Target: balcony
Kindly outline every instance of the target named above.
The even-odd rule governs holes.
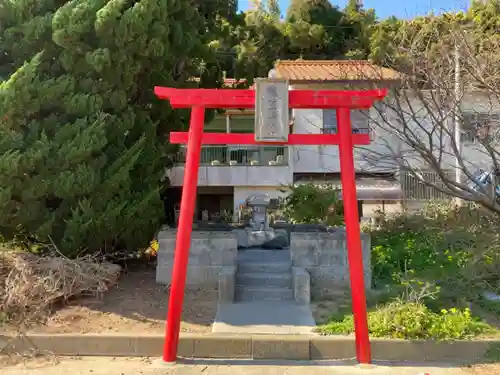
[[[201,156],[198,182],[198,186],[278,186],[293,182],[292,168],[289,167],[289,147],[277,146],[226,145],[228,146],[203,146]],[[183,182],[186,149],[182,148],[174,159],[175,165],[169,172],[170,179],[173,186],[182,186]]]
[[[288,165],[288,147],[280,146],[266,146],[233,145],[229,146],[202,146],[200,165],[203,166],[284,166]],[[175,164],[180,165],[185,164],[186,148],[184,146],[176,156],[174,160]]]

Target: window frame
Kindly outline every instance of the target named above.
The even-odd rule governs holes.
[[[371,140],[373,138],[373,134],[371,126],[370,115],[370,109],[357,109],[355,110],[351,110],[351,116],[352,134],[369,134]],[[338,124],[337,117],[335,109],[323,109],[322,112],[323,117],[322,122],[322,126],[321,130],[323,134],[338,134]],[[359,118],[361,118],[356,115],[362,116],[366,121],[362,127],[357,126],[360,124]],[[332,121],[328,120],[328,124],[325,120],[326,114],[331,117]]]

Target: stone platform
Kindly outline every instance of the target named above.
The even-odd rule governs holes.
[[[291,287],[292,299],[299,303],[308,304],[311,295],[337,294],[348,289],[349,285],[346,234],[342,228],[324,232],[312,232],[309,228],[301,232],[302,227],[292,226],[289,232],[290,240],[290,249],[279,250],[259,249],[260,253],[263,257],[261,262],[256,262],[252,265],[245,264],[245,258],[242,254],[251,250],[238,250],[238,242],[235,230],[216,231],[194,230],[192,235],[187,278],[187,284],[191,286],[210,287],[218,287],[220,303],[233,303],[241,285],[237,285],[237,275],[243,273],[260,273],[241,280],[258,281],[263,285],[271,285],[274,281],[283,283],[284,277],[277,279],[273,272],[290,272],[292,282]],[[160,232],[158,237],[159,245],[156,281],[162,284],[169,284],[171,279],[176,237],[176,229],[169,229]],[[370,238],[368,234],[362,233],[361,236],[366,288],[370,289],[371,281]],[[273,264],[271,254],[276,251],[285,251],[287,259],[279,264]],[[283,268],[287,262],[287,271]]]
[[[347,248],[346,233],[343,228],[333,232],[321,233],[306,233],[292,232],[290,249],[293,266],[303,268],[309,273],[311,280],[311,290],[313,295],[320,296],[332,294],[336,294],[339,290],[344,290],[348,289],[350,284],[349,277],[349,271],[347,255]],[[371,241],[370,236],[366,233],[361,233],[361,241],[364,271],[365,286],[367,290],[371,288],[372,275],[371,268]]]
[[[213,287],[217,286],[220,274],[231,273],[236,266],[237,254],[237,239],[235,234],[231,231],[201,231],[195,230],[192,232],[186,285]],[[157,264],[156,281],[160,284],[170,284],[171,280],[177,231],[176,229],[169,229],[161,231],[158,235],[159,248],[157,258]]]

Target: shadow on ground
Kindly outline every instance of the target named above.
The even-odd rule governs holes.
[[[312,366],[353,367],[352,366],[369,368],[370,366],[359,365],[355,359],[341,360],[307,361],[273,360],[231,360],[209,359],[183,359],[178,361],[179,364],[191,365],[228,366],[274,366],[301,367]],[[447,362],[433,362],[391,361],[373,361],[373,367],[425,367],[448,368],[464,368],[471,367],[477,363],[472,364],[463,361]],[[498,374],[500,374],[500,363],[498,366]]]
[[[125,270],[117,285],[107,292],[99,296],[78,297],[71,300],[63,306],[56,308],[46,325],[36,328],[32,332],[59,333],[95,333],[99,332],[156,333],[164,333],[164,324],[168,308],[169,290],[167,286],[157,284],[155,278],[155,262],[136,265]],[[182,330],[189,332],[209,332],[217,310],[217,291],[213,289],[188,289],[185,294],[183,316]]]

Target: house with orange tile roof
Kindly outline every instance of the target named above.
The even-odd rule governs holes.
[[[202,212],[208,212],[209,217],[220,212],[229,211],[235,215],[241,204],[248,196],[257,192],[266,193],[275,199],[285,194],[281,190],[282,186],[294,183],[314,182],[339,184],[340,170],[337,146],[331,146],[214,146],[203,146],[199,182],[197,208],[197,218],[202,219]],[[390,85],[397,81],[398,73],[392,70],[374,65],[367,61],[295,61],[277,61],[271,75],[288,80],[290,90],[307,88],[320,89],[345,89],[346,85],[360,87],[376,83],[380,85]],[[356,160],[358,172],[358,195],[363,214],[368,214],[381,204],[385,207],[400,201],[401,188],[394,176],[394,171],[387,171],[386,165],[383,169],[372,168],[367,174],[361,171],[366,169],[361,157],[357,155]],[[292,121],[291,131],[297,133],[309,133],[336,132],[335,112],[330,110],[302,109],[295,109],[290,111]],[[236,110],[232,109],[217,116],[205,126],[205,132],[221,132],[254,133],[254,110]],[[176,163],[169,173],[172,186],[179,198],[184,174],[184,149],[177,156]],[[352,113],[353,127],[354,132],[370,132],[367,113]],[[225,87],[237,87],[246,82],[226,78]]]
[[[337,146],[213,146],[205,145],[203,149],[198,185],[197,215],[200,220],[204,211],[209,216],[225,211],[232,212],[235,216],[241,204],[248,196],[257,192],[269,194],[273,200],[283,195],[282,186],[293,183],[298,184],[310,182],[340,185],[340,168]],[[395,152],[402,152],[401,143],[394,134],[380,128],[375,129],[374,120],[385,110],[377,107],[368,110],[351,111],[353,132],[371,134],[370,146],[357,147],[354,152],[357,175],[357,191],[361,216],[370,217],[377,210],[391,211],[400,210],[406,184],[412,183],[401,171],[394,159],[390,157],[373,158],[373,155],[388,155]],[[388,88],[401,84],[403,77],[399,72],[362,60],[285,60],[276,62],[274,68],[269,73],[270,77],[287,79],[290,90],[303,89],[335,89]],[[312,109],[290,109],[291,133],[335,133],[337,129],[336,112],[332,110]],[[205,132],[254,133],[254,110],[237,110],[231,109],[221,114],[205,126]],[[169,172],[171,182],[179,197],[184,174],[184,153],[182,149],[176,160],[176,164]],[[239,87],[247,82],[226,78],[225,87]],[[434,197],[426,193],[422,197],[429,200]]]

